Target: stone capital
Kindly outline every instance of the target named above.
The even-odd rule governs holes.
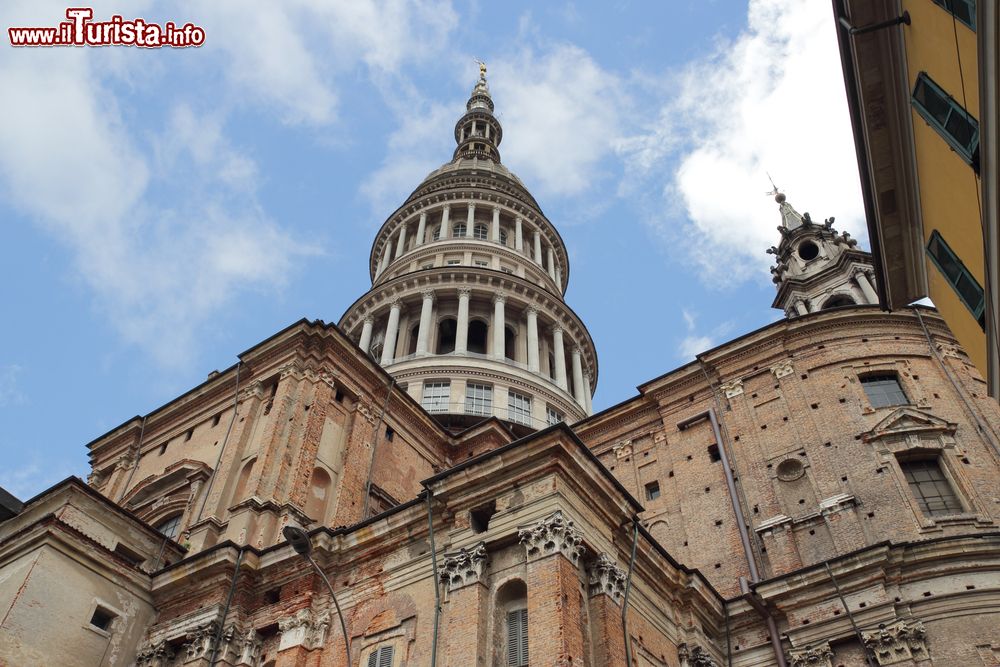
[[[471,288],[465,287],[461,287],[456,290],[460,299],[464,297],[465,298],[469,298],[471,294]]]
[[[557,510],[534,524],[518,527],[518,537],[520,542],[525,545],[529,562],[533,560],[555,554],[560,553],[576,565],[583,553],[582,534],[573,521],[565,518],[561,510]]]
[[[428,301],[426,300],[434,301],[436,298],[436,292],[432,289],[424,289],[421,293],[423,300]]]
[[[742,379],[735,379],[720,385],[727,399],[743,394],[744,392]]]
[[[834,654],[828,642],[824,642],[815,646],[807,645],[800,649],[792,649],[789,653],[789,663],[790,667],[832,667],[832,661]]]
[[[564,332],[564,328],[558,323],[554,323],[551,327],[551,332],[552,330],[553,335],[557,334],[561,334],[560,335]]]
[[[135,664],[139,667],[165,667],[172,664],[175,654],[173,647],[166,640],[162,640],[154,644],[147,643],[143,646],[141,646],[136,656]]]
[[[601,553],[590,567],[589,592],[592,597],[601,594],[607,594],[615,603],[620,604],[623,599],[626,582],[626,572],[617,566],[613,558],[606,554]]]
[[[913,661],[927,660],[929,658],[926,646],[926,632],[922,622],[916,619],[906,619],[897,621],[891,624],[880,624],[877,630],[863,631],[862,636],[865,646],[875,658],[879,665],[913,664]]]
[[[493,304],[501,303],[505,303],[506,299],[506,295],[501,292],[496,292],[493,297]]]
[[[310,609],[302,609],[292,615],[278,620],[279,632],[281,633],[278,651],[300,645],[310,650],[320,647],[324,644],[330,621],[328,613],[318,613]]]
[[[369,324],[374,324],[375,319],[373,315],[371,314],[367,314],[363,320],[364,323]]]
[[[394,298],[390,303],[390,308],[393,309],[402,310],[403,306],[401,298]]]
[[[794,373],[794,368],[790,359],[785,359],[771,367],[770,369],[776,379],[779,379]]]
[[[538,307],[532,304],[533,305],[529,305],[525,308],[525,312],[528,314],[533,314],[537,316],[537,315],[539,311]]]
[[[440,574],[440,579],[443,584],[447,584],[449,589],[453,591],[470,584],[482,582],[484,570],[488,555],[484,541],[467,548],[462,548],[457,551],[444,554],[442,568]]]
[[[201,658],[207,658],[214,639],[219,630],[219,624],[214,621],[210,621],[189,630],[184,637],[183,649],[185,653],[185,659],[188,661]]]
[[[678,656],[680,660],[681,667],[719,667],[719,665],[700,645],[690,645],[683,643],[678,646]]]

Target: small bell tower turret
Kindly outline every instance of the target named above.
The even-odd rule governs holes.
[[[778,291],[772,306],[784,310],[787,317],[794,317],[829,308],[878,303],[871,255],[859,249],[856,241],[846,232],[838,233],[833,226],[835,218],[831,217],[820,223],[813,222],[808,212],[801,214],[787,201],[786,195],[775,188],[774,193],[782,222],[777,228],[781,236],[779,244],[768,249],[767,253],[775,255],[776,264],[771,267],[772,279]]]

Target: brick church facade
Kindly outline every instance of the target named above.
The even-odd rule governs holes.
[[[0,665],[347,667],[378,667],[420,666],[671,667],[743,666],[1000,665],[1000,414],[980,375],[933,309],[919,307],[888,313],[877,307],[869,258],[848,235],[798,212],[779,193],[780,239],[772,272],[785,318],[700,354],[693,361],[639,385],[637,396],[592,415],[598,356],[584,325],[563,299],[570,271],[563,241],[521,182],[500,163],[501,130],[483,71],[457,126],[455,158],[427,178],[379,231],[371,253],[372,288],[336,324],[301,320],[239,355],[239,362],[146,416],[138,416],[88,444],[93,471],[86,483],[72,478],[30,500],[0,524]],[[281,536],[289,524],[309,531],[314,558],[336,591],[347,637],[325,583]]]

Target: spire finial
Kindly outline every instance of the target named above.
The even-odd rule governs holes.
[[[476,58],[476,61],[479,65],[480,73],[480,77],[484,79],[486,78],[487,66],[485,62]]]
[[[766,173],[772,186],[772,190],[764,194],[769,196],[773,196],[776,202],[780,204],[786,200],[786,196],[780,192],[780,190],[773,180],[773,179],[767,171]]]

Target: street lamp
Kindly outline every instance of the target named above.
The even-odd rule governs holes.
[[[351,665],[351,652],[349,639],[344,618],[331,583],[325,574],[312,557],[312,544],[308,533],[300,527],[287,525],[282,529],[282,534],[295,551],[311,564],[312,568],[317,572],[326,585],[329,591],[338,615],[343,634],[347,659],[347,665]]]

